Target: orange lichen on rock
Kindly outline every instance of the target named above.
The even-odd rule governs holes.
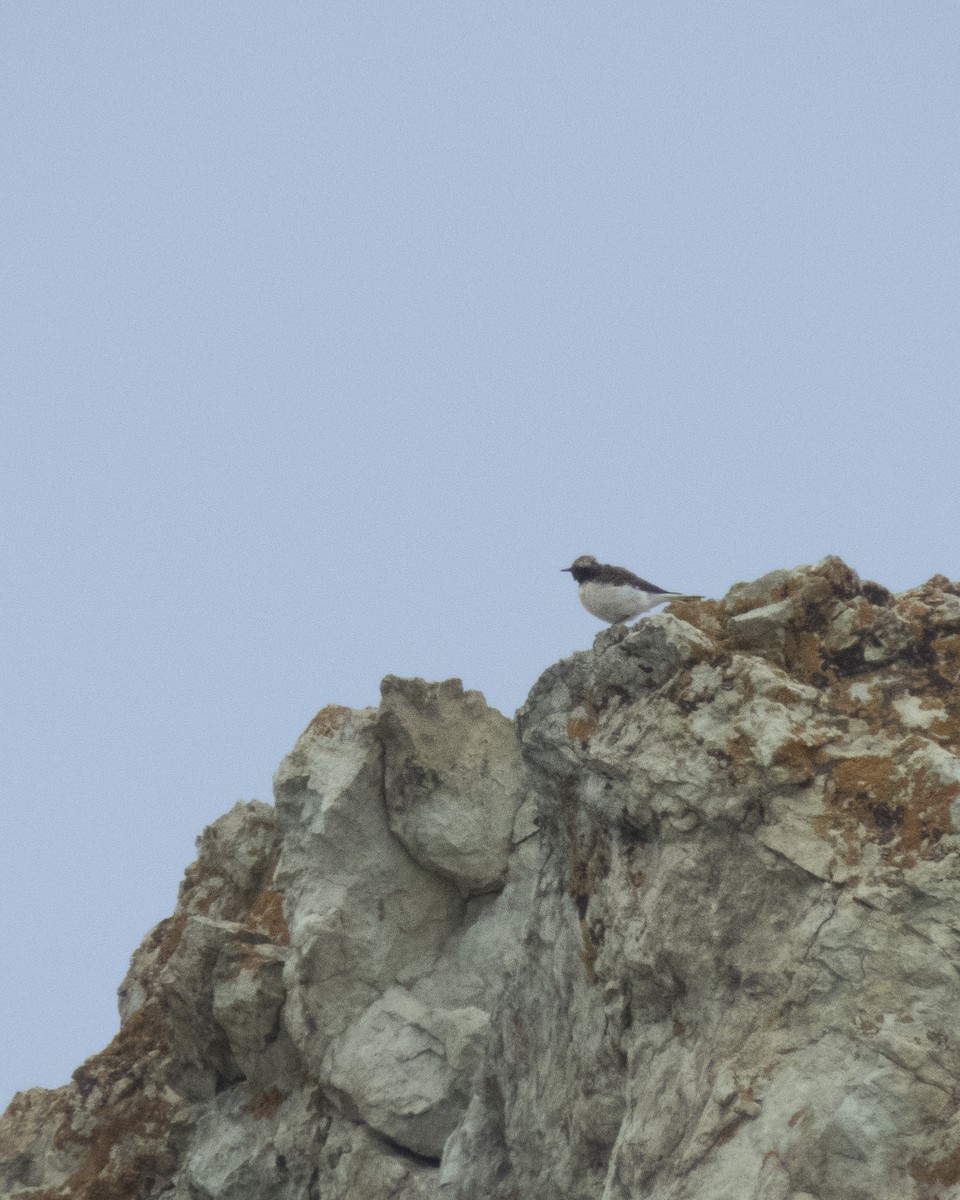
[[[94,1087],[98,1087],[106,1099],[114,1087],[127,1088],[132,1070],[139,1077],[143,1077],[149,1067],[169,1053],[170,1047],[170,1030],[160,1002],[152,1002],[145,1005],[130,1016],[109,1044],[101,1051],[89,1058],[74,1071],[73,1078],[82,1097]]]
[[[166,1175],[169,1164],[168,1139],[176,1104],[154,1093],[149,1077],[151,1068],[170,1053],[168,1028],[159,1004],[148,1004],[132,1016],[105,1049],[89,1059],[73,1073],[77,1100],[60,1107],[61,1122],[52,1139],[58,1150],[77,1150],[80,1161],[66,1180],[57,1187],[14,1194],[32,1200],[78,1200],[89,1197],[98,1200],[126,1200],[144,1194],[153,1180]],[[96,1098],[91,1101],[96,1120],[83,1119],[82,1105],[96,1090]]]
[[[827,811],[814,819],[814,829],[822,836],[838,840],[843,860],[849,867],[859,863],[864,844],[871,843],[879,847],[881,861],[888,866],[912,867],[920,858],[937,857],[937,846],[943,835],[953,830],[950,809],[960,793],[960,783],[942,779],[926,766],[900,765],[887,755],[861,755],[838,761],[828,776],[826,791]]]
[[[578,740],[585,745],[597,728],[597,723],[595,718],[570,718],[567,723],[567,731],[568,737],[572,740]]]
[[[181,913],[174,917],[164,919],[155,927],[154,934],[161,934],[155,967],[160,968],[173,956],[180,944],[186,926],[187,918],[187,913]]]
[[[64,1200],[82,1197],[94,1197],[98,1200],[126,1200],[143,1194],[155,1177],[166,1175],[167,1138],[175,1106],[163,1099],[139,1094],[98,1112],[98,1118],[86,1143],[87,1152],[81,1165],[60,1187],[45,1193],[26,1193],[34,1200]]]
[[[824,668],[820,640],[814,632],[806,629],[787,628],[784,647],[784,658],[787,668],[793,676],[803,683],[815,682],[823,678]]]
[[[290,942],[290,933],[283,911],[283,902],[281,893],[275,888],[265,887],[258,894],[250,908],[243,924],[248,928],[266,934],[275,945],[287,946]]]
[[[348,707],[342,705],[330,704],[318,711],[309,724],[308,730],[318,736],[329,737],[340,728],[351,711]]]
[[[834,803],[842,808],[857,811],[859,815],[864,815],[878,805],[890,805],[894,803],[895,789],[895,766],[888,757],[880,755],[862,755],[842,760],[837,763],[832,773]]]
[[[567,734],[570,740],[579,740],[584,747],[592,735],[596,732],[599,723],[598,716],[598,711],[594,703],[588,700],[585,704],[583,710],[584,716],[573,716],[567,719]]]
[[[951,812],[951,807],[960,794],[960,782],[946,781],[927,768],[920,768],[912,775],[912,785],[904,809],[900,839],[903,849],[904,865],[910,865],[921,857],[929,857],[943,835],[953,831]]]
[[[815,759],[817,750],[800,737],[785,740],[777,750],[772,760],[772,765],[778,767],[793,780],[801,784],[813,779],[816,773]]]
[[[754,743],[750,736],[741,729],[735,727],[731,735],[725,743],[720,754],[724,757],[729,775],[735,782],[744,777],[749,767],[754,762]]]
[[[271,1086],[253,1098],[249,1110],[254,1119],[261,1120],[274,1117],[286,1098],[285,1094],[277,1086]]]
[[[948,685],[953,687],[960,683],[960,633],[939,637],[933,644],[933,650],[937,672]]]
[[[945,1186],[953,1186],[960,1181],[960,1148],[947,1156],[932,1163],[926,1164],[916,1157],[911,1161],[909,1169],[913,1179],[920,1183],[927,1184],[939,1184]]]

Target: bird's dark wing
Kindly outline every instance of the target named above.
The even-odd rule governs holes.
[[[666,590],[641,578],[624,568],[612,565],[603,564],[595,575],[596,581],[616,586],[629,585],[652,594],[668,594]]]

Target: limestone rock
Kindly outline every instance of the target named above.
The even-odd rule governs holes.
[[[332,1088],[336,1088],[368,1126],[416,1153],[439,1160],[446,1140],[464,1113],[485,1041],[489,1014],[479,1009],[432,1009],[403,989],[393,989],[368,1008],[343,1040],[331,1050],[327,1074]]]
[[[899,596],[860,578],[837,558],[734,586],[722,601],[681,600],[633,627],[615,626],[541,676],[513,725],[458,684],[385,679],[380,710],[322,709],[277,771],[275,806],[240,804],[204,832],[172,917],[146,936],[121,987],[121,1033],[63,1088],[19,1093],[0,1121],[0,1197],[80,1200],[590,1200],[959,1200],[960,1186],[960,587],[939,576]]]
[[[823,1200],[942,1200],[960,1195],[960,1128],[955,1099],[960,1071],[960,955],[953,930],[960,928],[960,802],[960,589],[941,578],[896,598],[833,559],[734,588],[724,602],[684,602],[630,630],[608,630],[592,650],[549,668],[517,717],[540,805],[544,863],[528,933],[524,970],[509,977],[494,1017],[491,1049],[466,1118],[446,1146],[440,1184],[445,1200],[556,1196],[618,1200],[641,1195],[659,1200],[785,1200],[809,1194]],[[647,678],[635,669],[639,642]]]
[[[384,778],[390,827],[417,862],[453,881],[465,895],[498,890],[506,876],[513,824],[523,785],[512,723],[485,704],[479,692],[464,692],[458,679],[435,684],[389,676],[383,681],[378,730],[384,749]]]
[[[486,1041],[490,1010],[521,941],[537,861],[513,725],[455,682],[386,681],[385,694],[404,698],[378,712],[331,706],[317,714],[276,773],[276,807],[241,803],[202,833],[197,861],[187,870],[174,915],[146,935],[118,992],[123,1027],[111,1046],[79,1068],[66,1088],[19,1093],[0,1123],[0,1195],[125,1200],[163,1195],[167,1200],[290,1199],[319,1195],[325,1200],[423,1200],[433,1196],[442,1144],[465,1113]],[[393,760],[412,778],[438,777],[443,791],[424,800],[450,847],[467,802],[480,808],[493,837],[476,849],[475,826],[448,863],[416,860],[389,825],[411,794],[390,793],[383,764]],[[419,841],[431,844],[421,812]]]

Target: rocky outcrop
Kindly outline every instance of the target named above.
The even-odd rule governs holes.
[[[512,724],[454,681],[436,684],[387,678],[379,711],[329,707],[318,713],[276,773],[276,807],[241,803],[202,833],[197,861],[188,869],[173,917],[154,928],[137,951],[120,989],[121,1031],[109,1048],[80,1067],[66,1088],[18,1093],[0,1124],[0,1195],[128,1200],[137,1197],[379,1200],[433,1196],[442,1147],[466,1110],[487,1039],[490,1010],[523,940],[536,857],[520,758]]]
[[[19,1093],[0,1123],[0,1195],[29,1197],[311,1200],[750,1200],[944,1200],[960,1196],[960,591],[941,576],[896,597],[830,559],[734,587],[723,601],[682,601],[630,628],[615,626],[540,678],[513,726],[458,684],[386,679],[379,710],[322,709],[278,769],[275,806],[240,804],[204,832],[173,916],[144,939],[121,989],[121,1033],[62,1089]]]

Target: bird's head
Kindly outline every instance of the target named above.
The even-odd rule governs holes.
[[[570,567],[561,569],[564,572],[571,572],[576,579],[579,572],[590,569],[599,565],[595,557],[590,555],[582,555],[574,560]]]

